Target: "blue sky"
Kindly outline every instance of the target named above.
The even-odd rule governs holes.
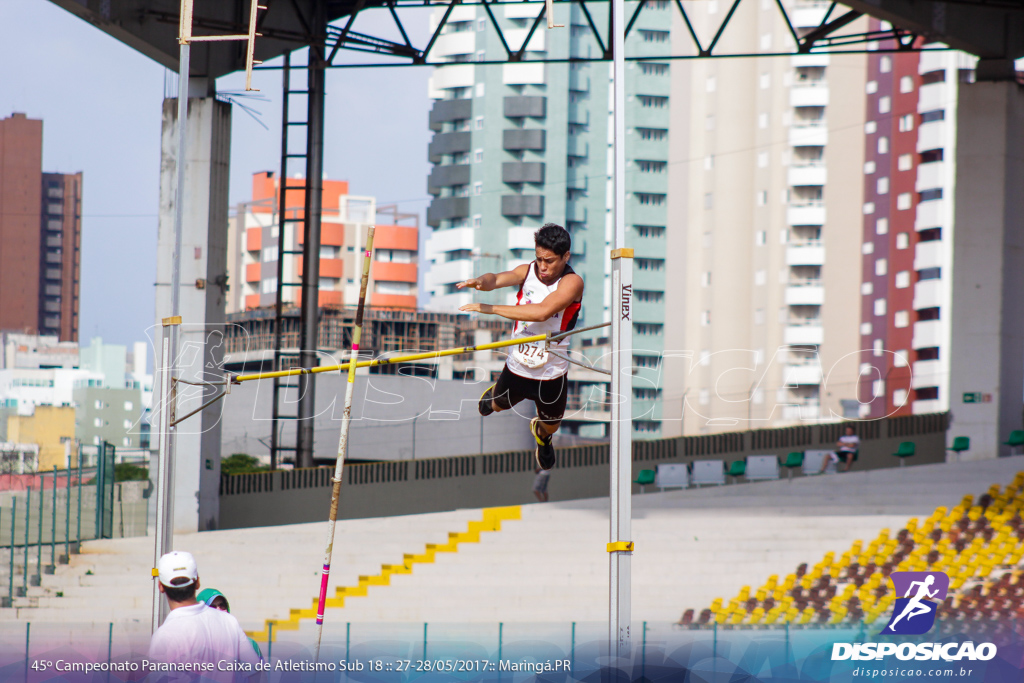
[[[43,171],[84,174],[80,339],[102,336],[109,343],[127,344],[145,339],[144,332],[155,320],[154,289],[159,172],[160,117],[166,71],[163,67],[46,0],[0,1],[0,22],[7,38],[0,42],[0,119],[19,111],[44,122]],[[421,68],[334,70],[328,73],[324,171],[330,179],[349,179],[352,193],[377,196],[378,203],[400,202],[403,211],[426,212],[427,144],[429,140],[427,82],[431,69]],[[233,117],[230,199],[232,206],[249,197],[252,172],[278,169],[280,137],[280,74],[275,70],[256,73],[254,83],[266,101],[250,100],[268,131],[236,106]],[[243,91],[244,74],[219,79],[218,91]],[[415,44],[422,44],[426,27],[426,13],[418,25],[406,27]],[[381,18],[368,16],[356,22],[364,31]]]

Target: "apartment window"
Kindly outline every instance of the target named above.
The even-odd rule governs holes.
[[[764,309],[755,309],[754,314],[754,325],[763,325],[765,321],[765,314]]]
[[[637,269],[643,271],[662,271],[664,268],[664,259],[635,258]]]
[[[711,286],[712,280],[712,275],[711,271],[706,271],[701,274],[701,287],[707,287]]]
[[[875,317],[876,316],[884,316],[886,313],[886,299],[875,299],[873,307]]]
[[[642,75],[668,75],[669,64],[641,62],[640,67]]]
[[[921,75],[921,79],[922,85],[926,85],[943,82],[945,81],[945,71],[941,69],[935,71],[929,72]]]
[[[700,351],[699,360],[699,364],[706,367],[710,365],[710,357],[711,353],[710,350],[704,349]]]
[[[642,173],[663,173],[667,167],[667,162],[663,161],[639,160],[636,163]]]
[[[704,194],[704,207],[707,211],[713,208],[713,193],[708,192]]]
[[[642,140],[649,141],[664,141],[667,137],[667,129],[641,128],[637,128],[638,131]]]
[[[941,268],[936,267],[934,268],[926,268],[918,271],[918,277],[919,281],[937,279],[941,279]]]
[[[99,428],[103,426],[103,421],[101,418],[97,417],[95,418],[94,419],[94,427],[95,427]]]
[[[665,226],[658,226],[636,225],[634,227],[639,237],[644,238],[660,238],[664,236],[665,230]]]
[[[126,429],[130,429],[132,426],[132,421],[128,419],[124,419],[126,420],[123,420],[123,428]]]
[[[759,80],[761,89],[769,89],[771,82],[771,78],[769,73],[762,73]]]
[[[707,131],[711,131],[715,129],[715,116],[712,114],[706,116],[705,121],[705,128]]]
[[[706,92],[711,93],[715,92],[716,88],[716,79],[713,75],[706,78]]]
[[[884,56],[880,58],[879,65],[879,71],[882,73],[887,73],[891,72],[892,64],[891,58],[888,56]]]
[[[887,234],[888,230],[888,218],[879,218],[876,222],[876,234],[882,235]]]
[[[125,401],[124,404],[124,409],[127,413],[128,412],[133,410],[133,402],[129,401]]]
[[[882,195],[886,195],[889,191],[889,177],[881,177],[876,182],[876,190],[877,194]]]
[[[769,122],[769,115],[766,113],[760,113],[758,116],[758,125],[760,129],[767,129]]]
[[[636,290],[636,297],[638,301],[649,303],[659,303],[663,302],[664,296],[664,292],[651,290]]]
[[[870,296],[873,292],[873,283],[869,281],[861,283],[861,294],[864,296]]]
[[[876,80],[871,80],[866,83],[866,94],[872,95],[876,93],[878,89],[878,84]]]
[[[874,357],[881,357],[884,352],[884,347],[882,339],[874,339],[872,349]]]
[[[873,121],[869,121],[865,123],[865,133],[870,135],[877,132],[877,122]]]
[[[894,315],[894,326],[898,328],[906,328],[909,324],[909,311],[897,311]]]
[[[483,159],[483,149],[476,149],[474,152],[474,163],[482,163]]]
[[[884,114],[891,112],[891,98],[887,96],[879,97],[878,105],[878,109],[879,113]]]
[[[895,288],[908,288],[910,285],[910,271],[899,271],[895,276]]]
[[[768,195],[767,191],[760,191],[756,193],[756,202],[757,206],[766,206],[767,204]]]
[[[475,182],[473,188],[473,194],[477,196],[482,195],[482,188],[483,182]]]
[[[879,154],[887,154],[889,150],[888,138],[883,136],[878,139],[877,148]]]
[[[921,114],[921,124],[938,121],[944,120],[944,110],[932,110],[934,111],[925,112]]]
[[[714,166],[714,155],[708,155],[704,157],[704,169],[707,171],[713,170]]]
[[[874,253],[874,242],[864,242],[862,245],[862,254],[867,255]]]
[[[895,367],[907,367],[909,354],[907,350],[900,350],[895,352],[894,351],[893,363]]]
[[[905,389],[898,389],[893,392],[893,405],[896,407],[900,407],[904,405],[907,401],[908,395],[908,391]]]
[[[875,272],[876,276],[883,276],[887,274],[887,259],[881,258],[876,260],[875,265]]]
[[[482,227],[482,215],[478,214],[472,217],[472,227]]]
[[[705,248],[712,248],[712,232],[704,232],[702,238],[702,246]]]
[[[876,165],[874,161],[869,161],[864,163],[864,171],[863,171],[865,175],[870,175],[875,173],[876,169]]]
[[[923,202],[937,200],[943,198],[943,193],[942,188],[936,188],[934,189],[925,190],[919,193],[919,201]]]
[[[641,205],[661,206],[665,204],[666,198],[666,194],[644,193],[635,193],[635,197]]]
[[[278,249],[276,245],[272,247],[267,247],[262,250],[261,257],[262,262],[272,262],[278,260]]]
[[[701,312],[700,321],[701,326],[710,326],[711,322],[711,316],[709,310],[705,310]]]
[[[766,231],[756,231],[755,234],[755,246],[764,246],[766,243]]]
[[[762,286],[766,284],[767,279],[767,275],[765,270],[761,269],[754,272],[754,282],[755,286]]]
[[[475,122],[475,130],[482,130],[484,127],[484,117],[480,116],[481,117],[476,117]]]
[[[654,368],[658,367],[658,356],[651,356],[633,355],[633,365],[643,368]]]
[[[911,132],[914,128],[914,114],[907,114],[900,117],[898,122],[899,132]]]
[[[94,408],[97,410],[102,410],[104,406],[103,405],[103,401],[101,400],[96,400],[94,404]]]
[[[641,39],[645,42],[660,43],[668,42],[670,33],[668,31],[640,30]]]
[[[911,208],[912,200],[910,193],[900,193],[897,198],[897,210],[908,210]]]
[[[908,171],[912,169],[913,162],[912,155],[909,154],[899,155],[897,162],[899,172],[900,171]]]
[[[875,205],[873,201],[864,203],[862,211],[864,215],[872,215],[875,211]]]
[[[758,159],[757,163],[759,168],[766,168],[769,164],[770,156],[768,152],[759,152],[757,159]]]
[[[868,322],[865,322],[860,325],[860,334],[863,336],[869,336],[872,332],[872,324]]]
[[[486,18],[478,18],[477,21],[477,31],[480,32],[484,31],[486,28]]]
[[[905,249],[909,247],[909,234],[906,232],[901,232],[896,235],[896,245],[897,249]]]
[[[698,398],[700,405],[708,405],[710,402],[710,394],[709,389],[703,388],[699,390]]]
[[[651,323],[635,323],[633,327],[636,334],[644,336],[653,336],[662,334],[663,328],[663,324]]]
[[[667,107],[669,98],[667,96],[639,95],[638,98],[643,108],[663,108]]]
[[[905,94],[914,91],[914,82],[912,76],[903,76],[900,80],[900,92]]]

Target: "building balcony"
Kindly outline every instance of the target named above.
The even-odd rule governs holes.
[[[795,68],[804,67],[827,67],[830,63],[830,57],[828,53],[811,53],[807,54],[793,55],[790,59],[790,65]]]
[[[827,170],[824,163],[814,163],[816,164],[798,165],[794,164],[789,167],[788,172],[788,182],[790,186],[798,187],[803,186],[824,186],[827,181]]]
[[[579,135],[570,135],[567,139],[567,156],[572,157],[587,158],[589,153],[589,143]]]
[[[814,203],[799,204],[791,203],[787,208],[787,224],[790,226],[824,226],[826,217],[826,210],[823,203],[818,202]]]
[[[937,199],[918,203],[916,208],[915,223],[915,230],[919,231],[928,229],[945,227],[947,212],[947,205],[945,199]]]
[[[946,362],[939,360],[915,361],[912,366],[912,387],[915,389],[924,387],[945,386],[948,379],[948,368]]]
[[[586,223],[587,219],[587,209],[584,203],[580,201],[568,202],[566,208],[566,222]]]
[[[820,411],[820,405],[816,402],[809,402],[795,405],[786,405],[782,406],[782,413],[783,419],[795,421],[800,420],[814,420],[818,419]]]
[[[546,114],[546,97],[542,96],[505,96],[503,102],[503,112],[505,117],[512,118],[521,118],[525,117],[538,118],[545,118]]]
[[[428,193],[434,195],[440,194],[442,188],[457,185],[468,185],[470,181],[470,167],[467,163],[466,164],[453,165],[435,166],[428,177]]]
[[[590,92],[590,79],[589,75],[580,71],[570,71],[569,82],[569,90],[575,92]]]
[[[530,62],[504,64],[502,68],[502,83],[505,85],[541,85],[545,84],[546,74],[544,63]]]
[[[532,250],[536,247],[534,237],[536,231],[533,227],[512,227],[507,230],[507,248],[511,250]]]
[[[439,36],[435,42],[431,51],[431,57],[435,58],[439,58],[456,55],[473,55],[476,50],[476,31],[449,32]]]
[[[465,120],[471,118],[472,112],[472,100],[468,99],[456,99],[454,100],[436,100],[432,108],[429,117],[429,126],[431,130],[441,131],[443,123],[459,120]]]
[[[824,289],[821,280],[809,280],[800,282],[792,282],[788,283],[785,291],[785,301],[786,305],[823,305],[824,301]]]
[[[824,265],[825,259],[825,248],[819,240],[810,240],[804,243],[788,245],[786,251],[786,266],[820,266]]]
[[[566,185],[567,189],[585,191],[588,186],[588,179],[585,171],[581,169],[567,169]]]
[[[915,283],[914,289],[913,308],[917,310],[940,307],[946,303],[943,283],[941,279],[930,279]]]
[[[925,151],[945,148],[950,144],[949,126],[949,122],[942,120],[940,121],[934,121],[921,124],[918,129],[917,150],[919,153]]]
[[[448,155],[469,152],[471,148],[471,132],[450,132],[448,133],[436,133],[428,146],[428,157],[431,162],[436,163],[440,163],[443,155]]]
[[[827,5],[797,6],[791,10],[789,14],[793,27],[798,29],[805,28],[815,28],[819,26],[829,10],[829,6]]]
[[[248,283],[259,283],[261,279],[261,263],[251,263],[246,265],[245,272],[245,281]]]
[[[792,319],[785,325],[783,339],[785,344],[796,345],[819,345],[823,343],[824,335],[820,320],[814,319]]]
[[[542,162],[504,162],[502,165],[502,181],[505,183],[544,183],[545,173],[545,164]]]
[[[530,30],[526,28],[516,28],[514,29],[504,29],[504,36],[509,47],[513,51],[517,51],[521,49],[525,46],[526,51],[537,52],[544,52],[546,48],[545,43],[546,35],[546,31],[542,30],[533,32],[527,45],[526,40]]]
[[[429,96],[438,99],[443,99],[445,90],[453,88],[468,88],[474,86],[476,65],[470,63],[466,64],[455,64],[438,67],[430,78],[428,88]]]
[[[424,279],[428,288],[440,287],[447,284],[457,283],[473,277],[473,262],[469,259],[461,259],[459,260],[434,264],[426,273]]]
[[[475,247],[474,229],[466,227],[433,231],[426,244],[426,251],[431,259],[434,255],[452,251],[469,250]]]
[[[546,130],[542,129],[507,129],[503,131],[503,149],[511,151],[531,150],[542,151],[545,149]]]
[[[948,408],[946,402],[940,399],[925,400],[913,401],[912,406],[912,413],[916,415],[919,414],[929,414],[945,412]]]
[[[813,146],[817,147],[826,145],[828,141],[828,129],[825,122],[812,122],[794,123],[789,130],[789,144],[794,147],[809,146]]]
[[[416,262],[410,263],[402,263],[374,261],[372,274],[375,281],[379,283],[384,281],[414,283],[417,283],[417,273],[418,265]]]
[[[940,240],[925,242],[918,242],[915,248],[914,269],[919,271],[929,268],[941,268],[945,263],[945,244]]]
[[[459,218],[465,218],[469,216],[469,197],[437,197],[433,199],[427,211],[427,223],[432,227],[438,227],[442,220],[451,220]]]
[[[829,90],[827,82],[823,81],[801,81],[794,83],[790,90],[790,107],[826,107],[829,102]]]
[[[927,84],[922,85],[919,90],[918,112],[927,112],[946,109],[950,104],[950,96],[951,88],[944,82]]]
[[[503,195],[501,198],[501,214],[508,217],[529,216],[538,217],[543,215],[544,203],[544,195],[517,195]]]
[[[944,323],[941,320],[915,321],[913,328],[912,348],[916,349],[936,347],[944,345],[946,341],[946,332]]]
[[[788,386],[799,385],[819,385],[822,380],[822,371],[819,361],[816,359],[786,364],[783,372],[784,384]]]
[[[917,175],[915,188],[917,192],[944,187],[947,169],[945,162],[931,162],[917,165]]]

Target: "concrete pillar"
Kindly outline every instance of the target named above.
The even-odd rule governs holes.
[[[226,272],[231,107],[204,91],[200,97],[190,97],[189,110],[185,200],[181,261],[179,378],[191,381],[222,381],[223,341],[227,279]],[[208,530],[218,528],[219,500],[221,406],[220,402],[178,425],[174,466],[174,534]],[[177,150],[177,99],[165,99],[163,106],[160,202],[156,299],[157,332],[153,337],[159,341],[159,320],[170,315],[172,254],[174,241],[175,161]],[[186,415],[215,394],[213,389],[179,386],[178,416]],[[156,386],[155,402],[161,394]],[[242,283],[229,283],[237,288]]]
[[[964,456],[977,459],[1008,455],[1008,447],[1001,444],[1013,429],[1021,429],[1024,398],[1024,90],[1013,81],[962,83],[959,90],[956,157],[955,224],[952,267],[951,374],[949,403],[953,418],[950,436],[970,436],[972,449]]]

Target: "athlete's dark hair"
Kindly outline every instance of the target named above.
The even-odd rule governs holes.
[[[169,586],[164,584],[164,591],[169,601],[176,602],[184,602],[192,598],[196,593],[196,584],[194,581],[185,586]],[[178,579],[172,579],[173,582]]]
[[[535,232],[535,246],[547,249],[553,252],[558,256],[562,256],[571,249],[571,236],[562,226],[552,223],[547,223]]]

